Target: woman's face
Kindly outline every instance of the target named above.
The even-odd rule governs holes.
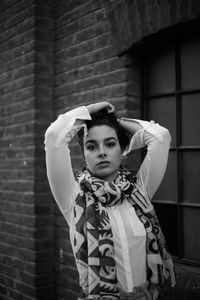
[[[119,167],[121,163],[122,152],[115,129],[109,126],[105,125],[96,126],[92,127],[88,130],[88,134],[84,138],[84,155],[86,162],[88,168],[92,174],[92,175],[102,179],[110,182],[114,180],[118,172]]]

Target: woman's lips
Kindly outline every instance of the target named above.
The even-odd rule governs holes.
[[[109,161],[102,161],[98,163],[97,166],[104,167],[108,166],[110,163]]]

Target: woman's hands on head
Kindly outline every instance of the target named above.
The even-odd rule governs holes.
[[[118,119],[118,121],[121,127],[122,127],[128,132],[132,135],[136,133],[138,130],[142,129],[142,127],[139,122],[138,122],[135,120],[130,119],[126,118],[122,118]]]
[[[104,101],[105,102],[100,102],[88,105],[87,104],[87,108],[90,114],[97,112],[105,108],[107,109],[108,113],[109,113],[113,112],[115,108],[114,107],[113,105],[108,102]]]

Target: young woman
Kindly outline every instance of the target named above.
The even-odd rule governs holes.
[[[70,237],[79,275],[82,293],[79,299],[129,299],[152,300],[157,299],[159,287],[175,285],[175,280],[172,260],[166,248],[165,241],[151,201],[150,201],[160,184],[166,168],[171,137],[168,130],[153,122],[142,121],[123,118],[118,120],[114,113],[114,107],[107,101],[80,107],[59,116],[57,120],[47,129],[45,136],[47,174],[51,189],[55,199],[70,228]],[[126,170],[121,169],[121,159],[131,151],[147,145],[147,153],[136,176]],[[86,167],[75,178],[72,169],[68,144],[72,139],[78,133]]]

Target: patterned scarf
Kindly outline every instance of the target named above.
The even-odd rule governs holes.
[[[81,191],[76,200],[74,211],[75,222],[74,247],[76,262],[79,273],[82,290],[81,300],[90,299],[119,299],[119,290],[116,269],[113,238],[109,217],[105,207],[120,204],[126,198],[133,206],[146,231],[147,278],[148,281],[154,284],[173,286],[175,282],[172,260],[166,248],[165,240],[162,232],[154,209],[149,199],[142,194],[137,187],[134,181],[135,177],[128,171],[121,170],[113,183],[108,182],[94,177],[86,170],[78,175],[77,179],[81,187]]]

